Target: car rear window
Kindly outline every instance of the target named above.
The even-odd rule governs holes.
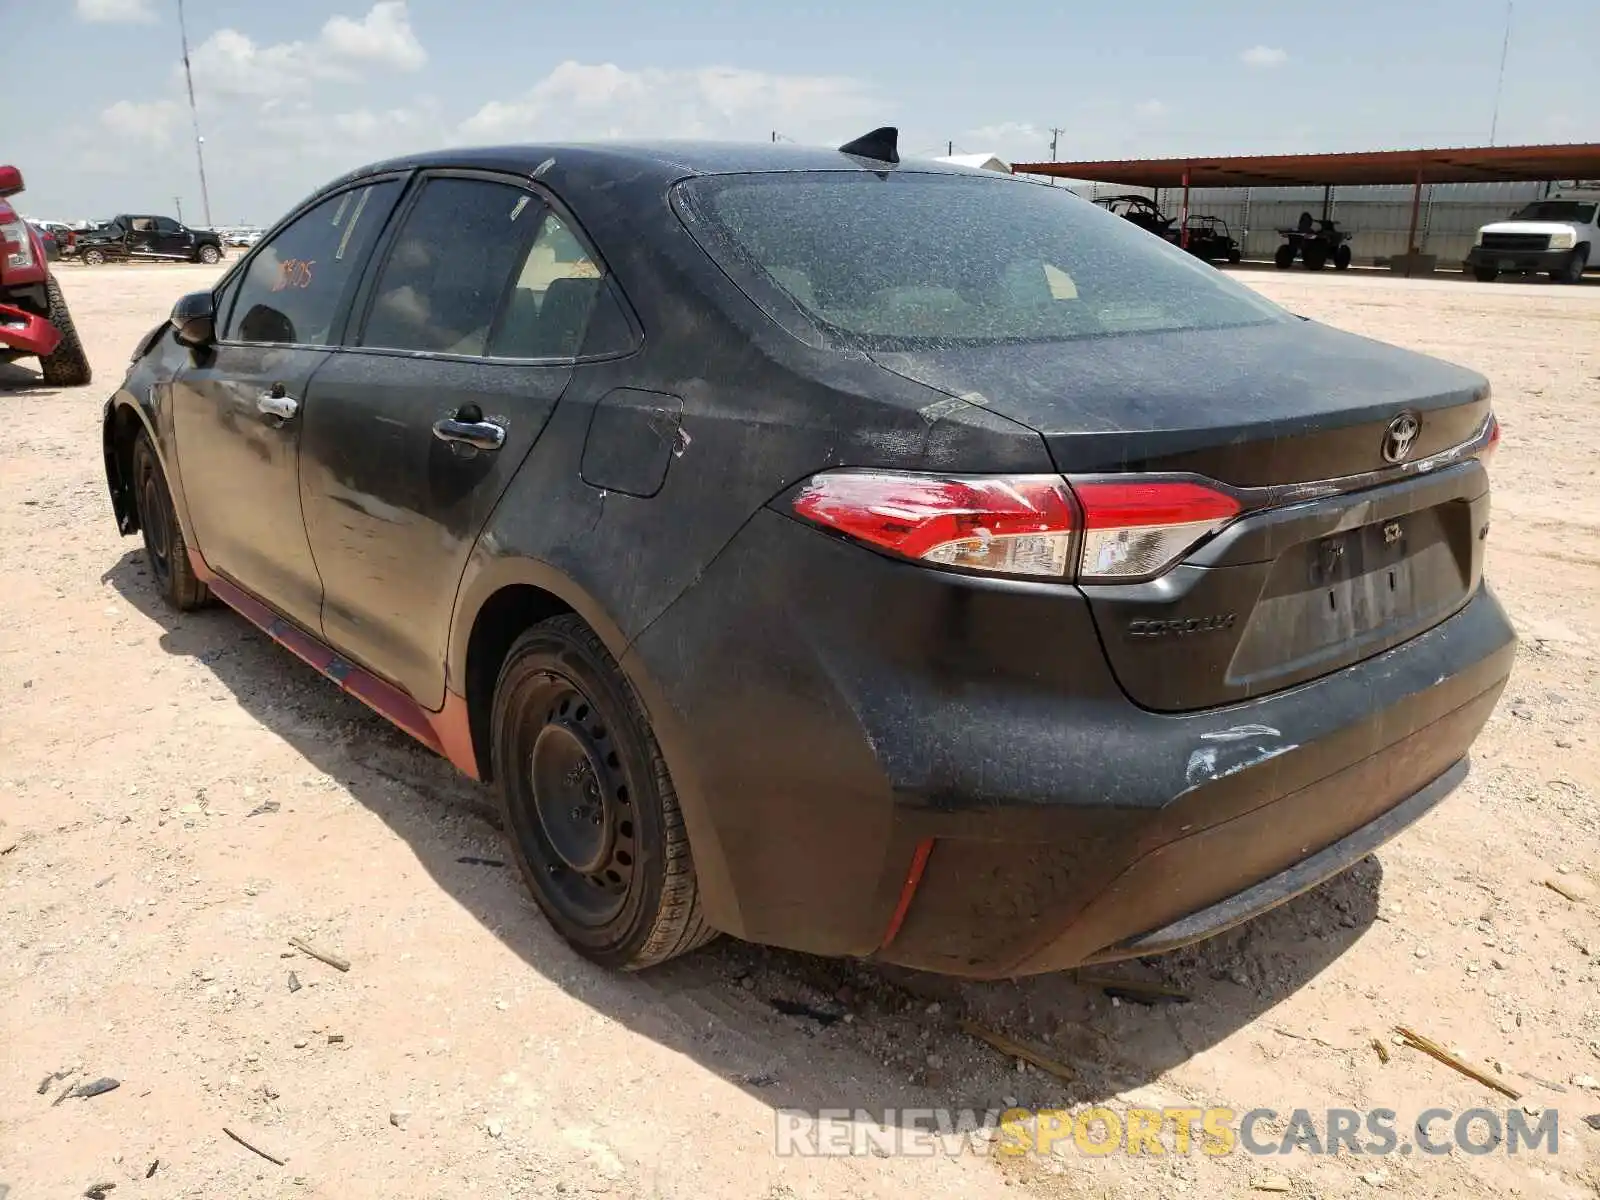
[[[1058,340],[1138,332],[1216,329],[1292,319],[1287,313],[1199,260],[1063,189],[1011,179],[909,172],[880,174],[851,171],[701,177],[680,185],[691,208],[711,222],[705,248],[737,277],[741,260],[840,340],[872,348]]]

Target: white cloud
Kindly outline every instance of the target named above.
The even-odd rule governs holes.
[[[1248,48],[1240,53],[1240,61],[1249,67],[1268,69],[1280,66],[1287,62],[1289,56],[1285,49],[1259,44]]]
[[[1158,118],[1166,115],[1169,111],[1168,106],[1159,99],[1149,98],[1136,104],[1134,110],[1137,116],[1148,118]]]
[[[359,78],[363,68],[385,68],[407,71],[417,70],[426,63],[427,54],[410,27],[406,4],[398,0],[381,0],[359,20],[337,15],[328,20],[314,41],[290,41],[260,46],[239,30],[223,28],[206,39],[191,52],[191,65],[199,88],[233,96],[275,97],[301,93],[307,83],[322,80],[350,81]]]
[[[144,103],[122,100],[104,109],[100,115],[100,121],[107,130],[121,139],[146,143],[157,148],[169,144],[183,117],[183,110],[179,104],[170,100],[158,100]]]
[[[75,0],[75,14],[83,21],[97,23],[150,23],[156,21],[156,16],[149,0]]]
[[[634,137],[762,138],[774,128],[797,140],[806,141],[839,124],[869,122],[876,106],[870,88],[856,80],[835,76],[778,74],[730,67],[625,69],[612,63],[588,64],[568,60],[517,99],[487,102],[460,126],[462,136],[473,141]]]
[[[993,124],[966,131],[961,140],[966,144],[982,147],[986,150],[994,146],[1033,142],[1042,143],[1047,150],[1051,132],[1031,123],[1011,121]],[[1042,153],[1036,148],[1034,152],[1042,157]]]
[[[406,2],[402,0],[381,0],[359,21],[337,15],[329,19],[322,29],[320,44],[332,55],[356,62],[368,62],[408,71],[420,69],[426,62],[428,55],[410,27]]]

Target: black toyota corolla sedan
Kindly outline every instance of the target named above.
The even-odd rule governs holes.
[[[189,295],[143,343],[104,415],[105,466],[119,529],[142,534],[156,584],[180,610],[218,599],[499,796],[514,859],[551,923],[602,964],[643,968],[728,932],[754,941],[985,978],[1159,952],[1227,929],[1339,872],[1436,805],[1455,787],[1511,668],[1515,636],[1482,577],[1495,423],[1485,379],[1470,371],[1294,317],[1185,253],[1057,187],[898,158],[888,130],[837,150],[688,144],[518,147],[448,151],[387,162],[348,175],[307,199],[206,292]]]

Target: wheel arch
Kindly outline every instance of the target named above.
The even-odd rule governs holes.
[[[160,441],[147,413],[131,396],[120,392],[105,405],[102,429],[103,452],[107,484],[119,533],[125,536],[140,532],[141,527],[137,504],[133,492],[133,449],[140,432],[148,433],[158,458],[162,459]],[[166,465],[163,459],[162,464],[165,473]]]
[[[599,637],[619,664],[628,647],[628,638],[593,597],[563,572],[537,560],[516,558],[489,558],[481,544],[470,562],[458,597],[446,665],[446,687],[465,701],[472,748],[481,780],[492,782],[492,760],[489,731],[495,686],[502,663],[516,638],[533,625],[566,612],[578,615]]]

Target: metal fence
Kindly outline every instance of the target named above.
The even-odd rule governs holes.
[[[1417,239],[1422,253],[1437,255],[1440,267],[1454,267],[1465,257],[1480,226],[1507,217],[1519,207],[1546,194],[1551,185],[1537,183],[1425,185],[1422,191],[1417,224]],[[1283,240],[1277,230],[1294,226],[1303,211],[1321,217],[1324,191],[1316,188],[1193,189],[1190,194],[1190,214],[1221,217],[1240,241],[1246,259],[1269,260]],[[1414,190],[1406,185],[1334,188],[1328,214],[1352,235],[1352,252],[1356,263],[1367,263],[1406,253]],[[1090,199],[1126,194],[1151,196],[1166,215],[1177,218],[1183,205],[1181,189],[1142,189],[1095,183],[1074,190]]]

